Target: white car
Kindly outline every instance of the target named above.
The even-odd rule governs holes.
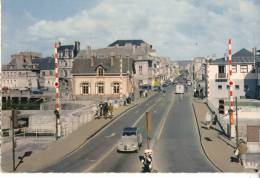
[[[138,152],[138,151],[142,145],[142,134],[140,132],[139,128],[133,127],[127,127],[123,129],[122,136],[119,142],[117,149],[118,152]]]

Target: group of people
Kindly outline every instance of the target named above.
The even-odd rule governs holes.
[[[100,117],[108,118],[112,118],[113,116],[113,106],[111,102],[110,103],[106,102],[100,102],[96,111],[96,118],[102,118]]]

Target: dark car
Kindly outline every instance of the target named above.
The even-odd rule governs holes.
[[[43,94],[43,91],[39,89],[32,89],[32,94]]]

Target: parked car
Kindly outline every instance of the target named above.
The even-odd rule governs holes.
[[[10,89],[8,87],[2,87],[2,92],[6,92]]]
[[[31,90],[32,94],[43,94],[43,91],[39,89],[33,89]]]
[[[28,91],[30,89],[28,87],[24,87],[19,89],[21,91]]]
[[[127,127],[123,129],[122,136],[119,142],[117,149],[118,152],[134,152],[132,151],[138,152],[138,151],[142,145],[142,134],[140,132],[139,128],[133,127]]]

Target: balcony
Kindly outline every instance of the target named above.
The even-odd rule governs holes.
[[[228,78],[228,77],[227,73],[217,73],[215,78],[216,82],[227,82]]]

